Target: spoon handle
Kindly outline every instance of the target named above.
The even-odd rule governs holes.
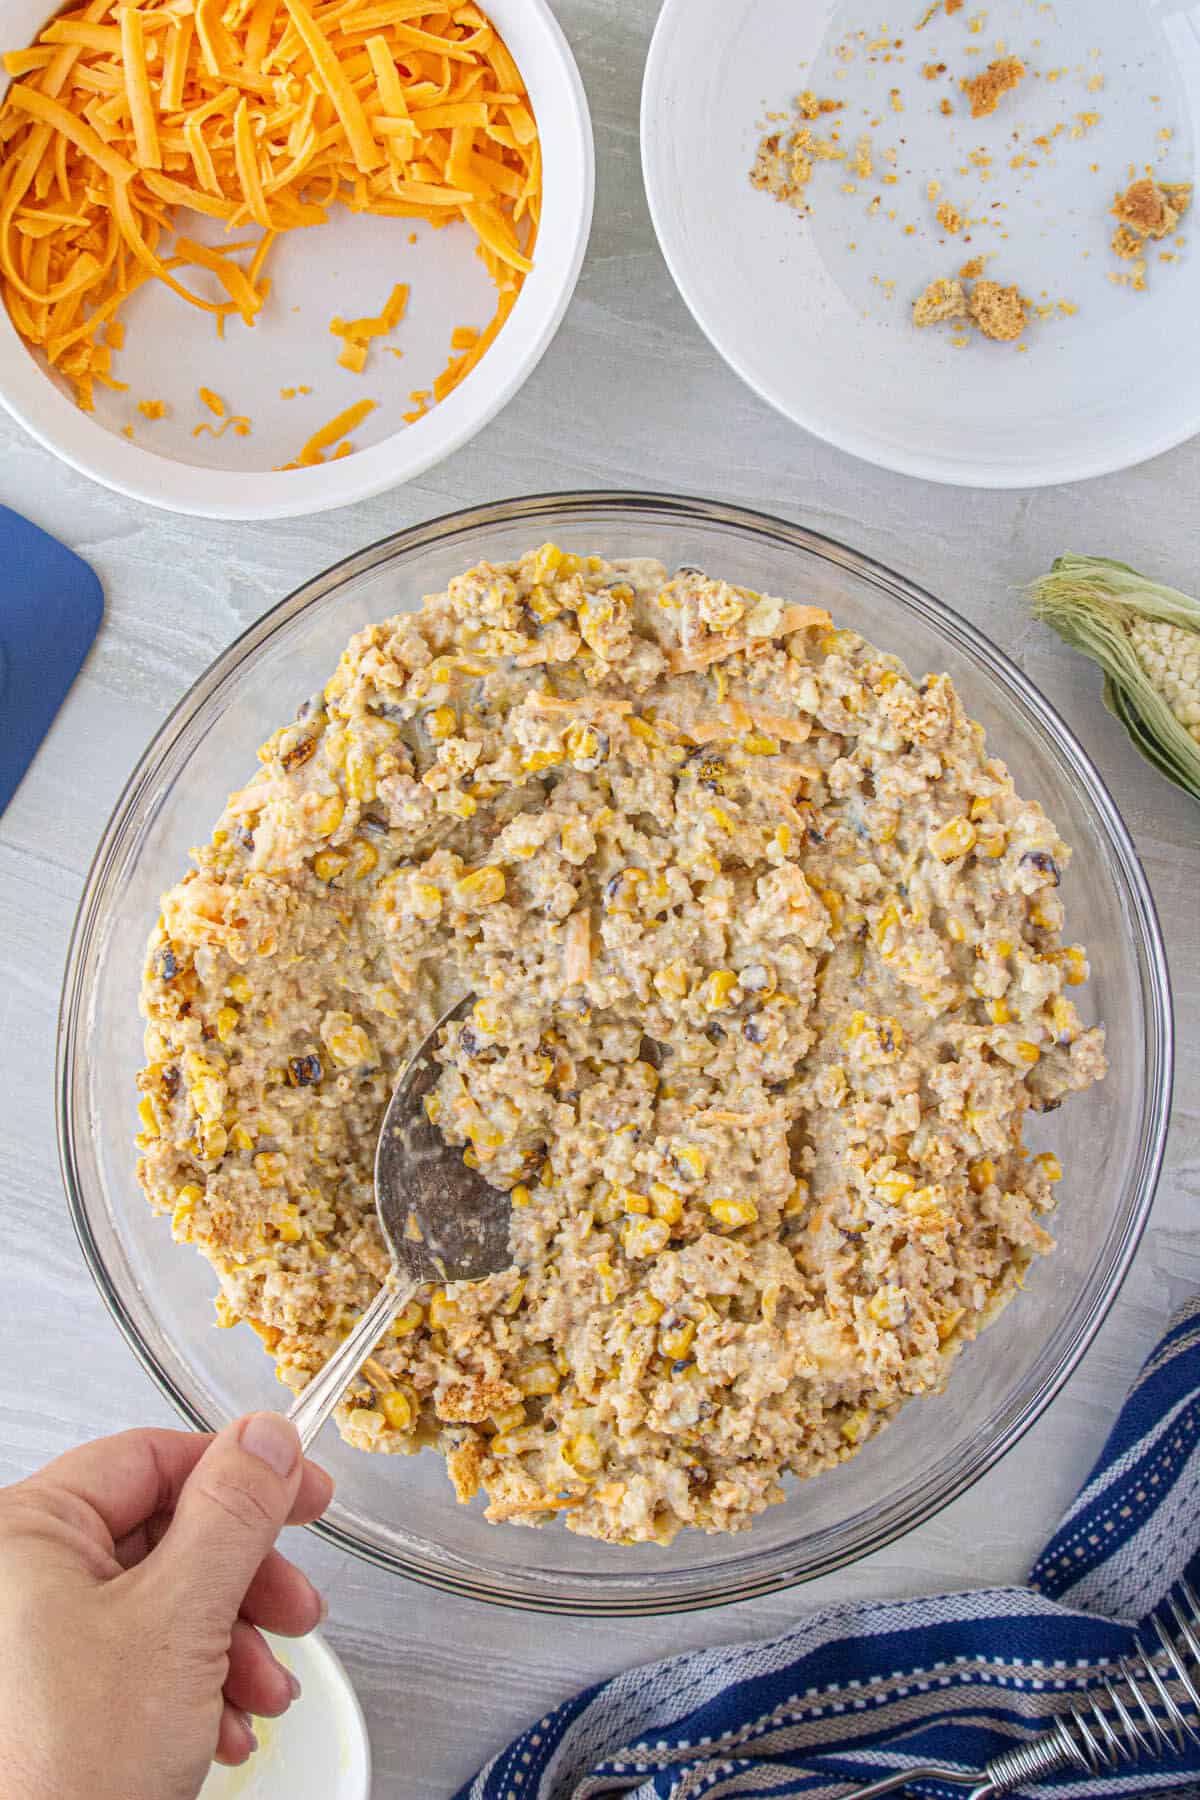
[[[303,1451],[307,1451],[343,1395],[344,1391],[389,1325],[409,1302],[421,1284],[417,1281],[393,1273],[343,1342],[290,1407],[287,1416],[297,1428]]]

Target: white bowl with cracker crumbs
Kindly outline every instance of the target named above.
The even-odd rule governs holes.
[[[241,78],[236,88],[209,74],[199,30],[178,48],[187,76],[168,94],[176,28],[170,8],[143,0],[139,48],[130,53],[115,5],[90,44],[36,42],[49,25],[49,0],[12,0],[4,9],[0,49],[29,56],[0,69],[0,198],[8,215],[30,125],[55,132],[42,168],[5,221],[0,256],[0,401],[36,439],[80,472],[132,498],[200,517],[258,519],[303,515],[348,504],[405,482],[461,447],[515,394],[549,345],[574,290],[590,227],[595,170],[587,102],[571,52],[546,0],[499,0],[427,21],[448,43],[448,56],[431,49],[423,18],[381,27],[367,8],[359,31],[334,32],[327,5],[279,0],[266,49],[248,42],[259,7],[232,39]],[[60,346],[107,293],[99,275],[74,318],[23,313],[12,270],[40,293],[73,276],[89,246],[102,261],[108,212],[120,221],[116,189],[135,195],[136,225],[154,253],[153,206],[167,211],[172,182],[202,187],[216,217],[177,207],[171,216],[188,243],[162,232],[158,256],[209,311],[196,310],[154,277],[122,301],[111,356],[87,366]],[[354,125],[367,113],[366,161],[397,182],[382,198],[415,216],[329,204],[326,222],[278,232],[259,271],[251,258],[285,211],[318,201],[338,160],[354,180]],[[475,254],[483,236],[447,203],[449,145],[491,218],[505,211],[514,247],[530,252],[532,268],[504,287],[503,259]],[[27,118],[14,120],[11,90],[48,85],[44,57],[68,48],[99,70],[74,86],[69,75],[51,117],[35,94]],[[147,105],[98,116],[114,68],[130,94],[142,85]],[[540,220],[533,246],[522,184],[533,166],[540,186]],[[315,71],[328,51],[349,72],[350,102],[338,72],[324,85]],[[310,189],[286,176],[308,158],[326,161]],[[47,232],[59,262],[48,273],[33,260]],[[66,122],[67,192],[63,199],[56,150]],[[141,267],[128,232],[120,231],[130,272]],[[53,370],[37,334],[40,325],[59,358]],[[242,302],[218,322],[211,309],[232,297]],[[417,213],[429,196],[444,229]],[[82,224],[100,219],[100,235],[89,241]]]
[[[1189,243],[1200,109],[1200,4],[1161,10],[1109,0],[1051,8],[1021,0],[916,0],[885,28],[860,0],[666,0],[651,45],[642,95],[642,157],[650,208],[664,255],[686,304],[721,355],[762,398],[814,435],[867,460],[910,475],[969,487],[1025,487],[1083,479],[1129,466],[1171,448],[1200,430],[1200,362],[1170,349],[1190,343],[1200,311],[1200,263]],[[1136,184],[1131,205],[1110,210]]]
[[[252,1722],[259,1747],[247,1763],[235,1768],[214,1765],[201,1791],[201,1800],[369,1800],[371,1785],[371,1749],[362,1708],[343,1665],[322,1637],[314,1633],[296,1641],[265,1634],[274,1654],[301,1682],[301,1695],[281,1718],[255,1718]]]

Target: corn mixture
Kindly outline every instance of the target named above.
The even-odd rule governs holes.
[[[431,1116],[472,1167],[512,1195],[511,1267],[481,1283],[424,1293],[370,1357],[338,1410],[343,1435],[365,1450],[440,1449],[461,1502],[485,1491],[490,1520],[567,1526],[612,1542],[669,1541],[684,1526],[731,1532],[782,1496],[784,1475],[811,1475],[851,1455],[911,1397],[939,1389],[956,1354],[1015,1292],[1046,1234],[1060,1163],[1022,1148],[1022,1121],[1104,1075],[1103,1032],[1083,1027],[1069,995],[1089,974],[1084,950],[1063,944],[1059,883],[1069,852],[1037,805],[1021,799],[944,675],[922,680],[814,607],[788,604],[689,569],[570,555],[548,545],[512,564],[476,566],[420,608],[359,632],[328,684],[261,748],[262,770],[231,800],[195,866],[165,897],[145,965],[140,1177],[151,1200],[218,1270],[220,1322],[249,1322],[299,1391],[369,1302],[388,1268],[373,1213],[372,1164],[380,1119],[401,1065],[449,1003],[472,991],[474,1011],[444,1031]]]

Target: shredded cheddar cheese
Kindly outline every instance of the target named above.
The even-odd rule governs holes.
[[[492,24],[471,0],[86,0],[52,21],[33,45],[2,58],[13,83],[0,109],[0,287],[17,332],[73,384],[79,405],[91,409],[96,383],[116,387],[110,357],[125,344],[119,309],[151,278],[213,317],[221,335],[230,316],[253,328],[271,290],[264,266],[280,233],[324,222],[335,203],[376,215],[470,225],[498,295],[496,314],[483,332],[454,331],[448,364],[419,403],[421,413],[449,393],[486,353],[511,311],[532,258],[541,204],[541,159],[536,124],[519,71]],[[397,286],[380,317],[334,322],[346,368],[365,369],[372,340],[393,331],[406,311],[408,287]],[[220,222],[228,235],[256,227],[258,235],[210,247],[187,235],[183,221],[189,211]],[[348,454],[349,425],[299,460]],[[176,277],[184,270],[200,271],[206,293]]]

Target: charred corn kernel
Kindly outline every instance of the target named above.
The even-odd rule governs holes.
[[[741,741],[743,750],[749,755],[762,756],[778,755],[781,746],[778,739],[764,732],[752,732],[744,735]]]
[[[635,1218],[628,1219],[621,1233],[622,1245],[626,1255],[632,1258],[645,1258],[660,1253],[669,1244],[669,1226],[659,1219]]]
[[[247,1127],[239,1123],[230,1131],[229,1138],[230,1143],[235,1150],[244,1152],[252,1149],[254,1141],[254,1136]]]
[[[697,1330],[695,1320],[683,1319],[672,1325],[664,1325],[659,1333],[658,1343],[661,1354],[673,1362],[687,1357]]]
[[[938,1323],[938,1334],[940,1343],[944,1343],[948,1341],[965,1315],[965,1309],[961,1307],[951,1307],[944,1311]]]
[[[527,1207],[531,1204],[532,1196],[529,1188],[523,1184],[518,1184],[510,1190],[510,1202],[511,1206],[518,1209]]]
[[[316,809],[314,821],[317,836],[328,837],[337,830],[343,819],[345,807],[341,794],[334,793],[324,797],[319,803]]]
[[[705,1007],[711,1011],[719,1010],[727,1005],[738,984],[738,978],[735,972],[730,970],[718,970],[711,973],[705,984],[703,997]]]
[[[444,1289],[437,1289],[431,1297],[429,1304],[429,1322],[432,1330],[442,1330],[452,1326],[458,1316],[458,1308]]]
[[[318,879],[324,882],[333,882],[347,867],[351,858],[347,853],[339,851],[320,851],[313,857],[313,870]]]
[[[642,1291],[636,1298],[631,1309],[634,1322],[641,1326],[652,1326],[658,1323],[662,1316],[664,1309],[663,1304],[650,1294]]]
[[[969,1166],[968,1175],[970,1185],[977,1194],[981,1194],[996,1180],[996,1170],[994,1162],[989,1156],[974,1160]]]
[[[290,1243],[299,1241],[305,1234],[300,1218],[299,1209],[297,1203],[289,1203],[285,1208],[282,1215],[276,1222],[277,1236],[284,1242]]]
[[[221,1123],[213,1122],[204,1125],[200,1135],[200,1144],[204,1161],[217,1161],[225,1154],[228,1144],[228,1137],[226,1129]]]
[[[752,1199],[746,1198],[739,1199],[722,1197],[712,1200],[709,1209],[714,1221],[729,1228],[735,1228],[754,1223],[758,1217],[758,1207]]]
[[[424,715],[423,723],[428,736],[435,742],[442,742],[454,735],[458,727],[458,719],[454,709],[447,705],[441,705]]]
[[[1006,1000],[1002,997],[988,1000],[986,1004],[986,1009],[989,1019],[993,1024],[1002,1025],[1010,1022],[1011,1016],[1010,1010]]]
[[[369,752],[356,743],[347,748],[346,761],[346,790],[349,798],[361,804],[371,803],[377,795],[375,758]]]
[[[262,1186],[268,1188],[283,1187],[285,1180],[285,1160],[281,1153],[273,1152],[262,1152],[253,1157],[253,1166]]]
[[[651,1185],[649,1197],[654,1216],[669,1224],[677,1224],[681,1220],[683,1211],[683,1199],[676,1191],[665,1184],[657,1182]]]
[[[144,1095],[138,1102],[137,1115],[145,1131],[153,1138],[159,1137],[161,1130],[155,1100],[149,1095]]]
[[[252,997],[253,990],[249,981],[245,976],[239,973],[230,978],[226,988],[234,1001],[241,1005],[245,1005]]]
[[[963,816],[951,820],[931,835],[930,848],[939,859],[948,863],[966,855],[975,846],[976,834],[974,826]]]
[[[395,1431],[406,1432],[412,1428],[415,1416],[412,1401],[403,1390],[397,1389],[385,1394],[380,1398],[379,1407],[389,1427]]]
[[[723,808],[718,806],[710,806],[706,808],[707,815],[720,830],[730,834],[734,831],[734,821],[730,814]]]
[[[948,915],[945,922],[945,927],[947,935],[953,942],[960,943],[964,942],[967,934],[964,922],[955,915]]]
[[[1060,954],[1066,984],[1073,986],[1082,984],[1087,981],[1089,971],[1086,954],[1081,946],[1073,945],[1064,948]]]
[[[561,1379],[559,1371],[553,1362],[545,1359],[530,1365],[518,1373],[517,1384],[523,1396],[548,1396],[558,1391]]]
[[[416,1298],[410,1301],[394,1320],[391,1328],[392,1336],[399,1337],[410,1335],[420,1327],[424,1320],[425,1315],[424,1308]]]
[[[868,1303],[867,1310],[870,1317],[878,1325],[886,1329],[895,1329],[903,1323],[908,1311],[906,1298],[902,1289],[892,1284],[886,1284],[877,1290]]]
[[[347,1068],[372,1064],[377,1058],[371,1039],[361,1025],[354,1024],[348,1013],[332,1013],[327,1015],[322,1028],[322,1036],[332,1058],[339,1066]]]
[[[619,1192],[622,1211],[629,1215],[649,1215],[651,1208],[651,1204],[647,1195],[623,1187]]]
[[[603,1458],[599,1443],[594,1434],[588,1430],[574,1435],[563,1447],[562,1455],[571,1467],[581,1474],[588,1475],[596,1473],[602,1466]]]
[[[672,1163],[683,1178],[698,1181],[704,1178],[707,1168],[707,1159],[704,1151],[697,1146],[676,1140],[671,1146],[670,1155]]]
[[[435,885],[425,882],[412,882],[409,892],[409,909],[416,918],[427,921],[435,920],[440,916],[443,905],[443,897],[441,892]]]
[[[683,998],[688,994],[689,982],[686,967],[682,961],[674,961],[661,969],[653,976],[653,984],[657,992],[664,998]]]
[[[990,826],[978,832],[976,842],[977,853],[996,860],[1004,854],[1008,846],[1008,833],[1000,826]]]
[[[1038,1046],[1027,1040],[1023,1040],[1016,1043],[1015,1050],[1020,1060],[1031,1067],[1038,1062],[1041,1054]]]
[[[1049,1010],[1052,1035],[1058,1044],[1069,1044],[1079,1035],[1080,1027],[1079,1016],[1073,1003],[1060,994],[1054,1000]]]
[[[348,863],[345,873],[348,881],[358,881],[363,879],[375,869],[378,864],[378,854],[374,846],[364,839],[355,839],[351,847]]]
[[[809,1204],[810,1194],[809,1184],[804,1180],[798,1180],[794,1185],[784,1208],[784,1217],[796,1217],[803,1213]]]
[[[442,1097],[435,1091],[431,1091],[424,1096],[423,1105],[428,1121],[432,1124],[436,1124],[443,1111]]]
[[[978,821],[989,816],[992,811],[993,803],[990,797],[982,796],[976,796],[972,799],[969,811],[969,816],[972,821]]]
[[[487,865],[457,880],[455,892],[459,902],[478,907],[489,906],[503,899],[506,892],[506,880],[503,870],[493,865]]]
[[[867,1429],[869,1421],[869,1411],[865,1408],[859,1408],[850,1414],[841,1425],[840,1430],[844,1439],[851,1444],[857,1444],[863,1437]]]
[[[876,1192],[886,1201],[894,1205],[902,1205],[915,1190],[916,1184],[912,1177],[902,1171],[893,1171],[875,1183]]]

